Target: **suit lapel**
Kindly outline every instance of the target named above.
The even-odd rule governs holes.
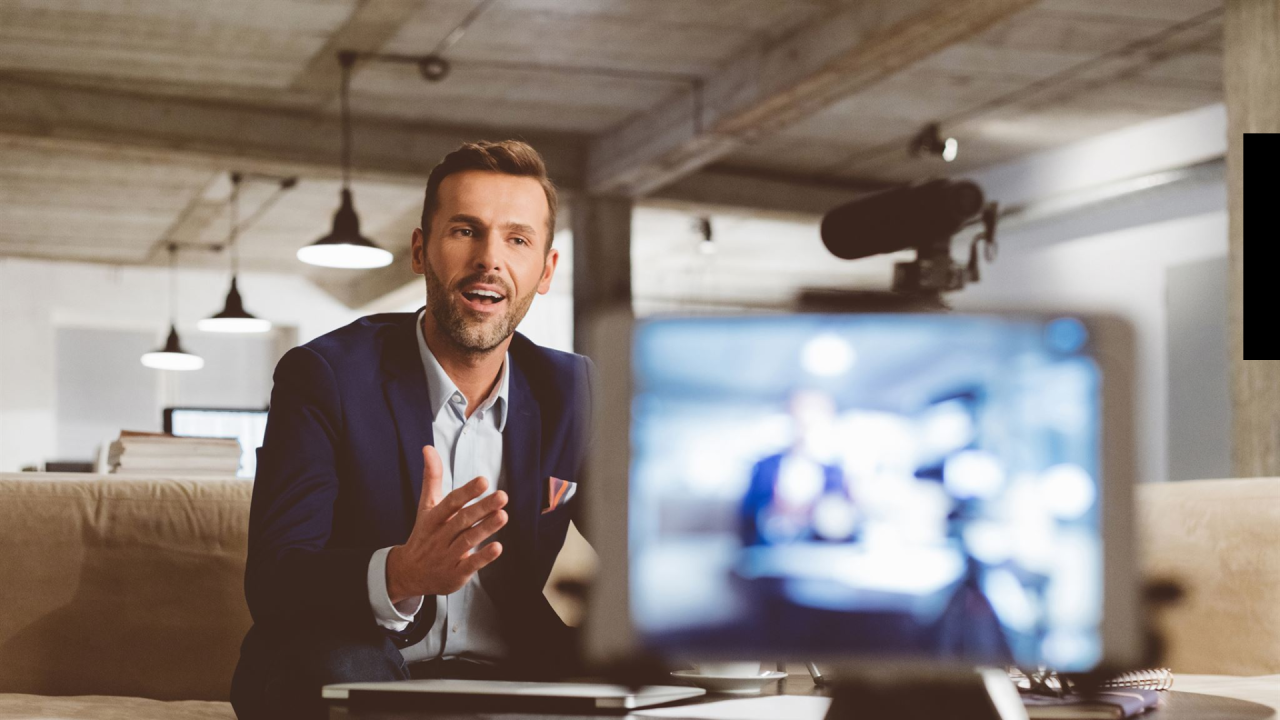
[[[509,549],[517,551],[513,557],[526,557],[534,552],[537,522],[539,516],[541,492],[540,462],[541,432],[540,409],[533,395],[526,376],[513,359],[508,396],[510,404],[504,441],[504,463],[508,480],[508,490],[510,506],[509,522],[504,531],[510,542],[504,538],[504,553]]]
[[[494,539],[502,543],[503,553],[499,560],[481,570],[479,576],[488,594],[499,610],[508,640],[515,647],[525,644],[522,640],[527,630],[521,620],[527,608],[516,589],[529,585],[520,581],[520,574],[533,567],[540,495],[539,472],[541,434],[540,413],[525,376],[513,359],[508,394],[509,408],[507,422],[503,436],[503,461],[507,479],[506,488],[509,497],[507,525],[495,535]]]
[[[421,492],[423,468],[422,446],[434,444],[429,394],[416,337],[416,312],[403,327],[388,342],[388,352],[385,358],[388,377],[383,386],[385,396],[395,422],[401,458],[402,481],[405,489],[408,526],[412,529]]]

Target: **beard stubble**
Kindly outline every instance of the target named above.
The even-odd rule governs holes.
[[[437,325],[457,348],[471,355],[483,355],[495,349],[511,336],[528,311],[536,293],[536,288],[522,297],[514,297],[507,282],[498,277],[482,274],[468,276],[458,286],[479,282],[501,287],[506,298],[507,310],[499,316],[487,319],[475,317],[459,304],[458,298],[446,288],[428,262],[424,272],[427,288],[427,309],[432,315]]]

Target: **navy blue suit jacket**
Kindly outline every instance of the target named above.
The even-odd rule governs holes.
[[[373,551],[406,542],[415,521],[423,474],[422,446],[434,443],[428,391],[416,336],[416,313],[371,315],[289,351],[276,366],[270,412],[253,490],[245,590],[256,629],[274,636],[344,627],[385,632],[401,648],[418,642],[434,624],[436,604],[429,596],[407,631],[397,633],[377,627],[367,593],[367,569]],[[501,557],[481,572],[481,580],[495,604],[515,658],[546,657],[551,645],[566,643],[567,631],[541,593],[565,538],[570,516],[582,503],[583,487],[570,504],[542,515],[550,476],[578,483],[589,439],[592,367],[585,357],[542,348],[517,333],[510,344],[509,412],[503,436],[509,520],[497,537],[505,548]]]

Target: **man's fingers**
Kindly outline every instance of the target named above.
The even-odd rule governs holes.
[[[486,518],[478,524],[460,533],[450,547],[450,553],[462,554],[479,545],[503,527],[508,521],[507,512],[499,510]]]
[[[491,563],[501,555],[502,551],[501,543],[495,542],[481,548],[464,558],[459,564],[459,569],[469,576],[473,574]]]
[[[443,494],[442,489],[443,469],[441,460],[438,453],[434,447],[426,444],[423,448],[424,467],[420,499],[419,514],[427,512],[441,503]]]
[[[508,499],[505,492],[499,491],[469,506],[464,507],[455,514],[448,522],[445,529],[451,539],[460,534],[486,517],[505,507]]]
[[[486,492],[488,488],[488,480],[483,477],[477,477],[465,485],[455,489],[441,500],[435,510],[440,522],[442,523],[459,511],[469,502]]]

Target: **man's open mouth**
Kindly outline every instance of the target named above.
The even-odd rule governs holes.
[[[495,291],[482,289],[474,289],[472,290],[466,290],[462,292],[463,297],[468,300],[470,304],[482,307],[486,306],[499,304],[506,299],[504,295]]]

